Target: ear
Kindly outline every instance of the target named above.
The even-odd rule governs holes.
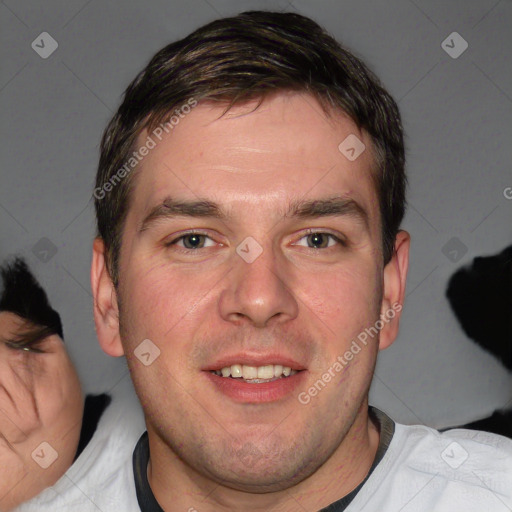
[[[104,352],[111,356],[118,357],[124,355],[124,351],[122,346],[119,329],[119,314],[116,290],[110,276],[106,265],[105,256],[105,248],[103,240],[96,238],[93,243],[93,249],[91,269],[91,283],[94,301],[93,307],[94,319],[98,338],[100,345]]]
[[[410,236],[408,232],[401,230],[396,236],[393,256],[384,269],[384,286],[380,317],[383,321],[384,325],[380,332],[379,341],[379,349],[382,350],[390,346],[398,335],[399,323],[405,295],[406,282],[409,260]]]

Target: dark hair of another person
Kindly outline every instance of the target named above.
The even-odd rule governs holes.
[[[45,292],[33,275],[22,258],[17,257],[10,263],[6,263],[0,267],[0,272],[2,279],[3,288],[0,299],[0,312],[10,312],[24,320],[23,328],[7,341],[18,348],[31,348],[47,337],[55,334],[63,338],[63,331],[60,316],[51,306]]]
[[[137,138],[144,129],[152,130],[176,109],[191,101],[222,102],[227,105],[225,114],[233,105],[259,99],[257,107],[272,93],[290,91],[312,94],[319,102],[326,115],[342,112],[350,117],[360,129],[364,129],[371,136],[374,165],[372,175],[379,200],[384,263],[388,263],[394,253],[394,241],[404,215],[406,182],[403,131],[398,106],[373,73],[357,58],[311,19],[294,13],[249,11],[230,18],[216,20],[198,29],[183,39],[170,44],[158,52],[127,88],[121,105],[108,125],[102,138],[99,165],[96,178],[97,189],[109,184],[107,193],[95,197],[97,235],[105,242],[107,267],[114,284],[118,284],[118,268],[122,233],[131,198],[136,172],[131,172],[121,179],[116,174],[128,161],[136,147]]]
[[[481,256],[474,258],[470,264],[456,271],[449,280],[446,295],[453,310],[465,334],[483,348],[498,358],[505,367],[512,371],[512,244],[498,254],[487,256]]]

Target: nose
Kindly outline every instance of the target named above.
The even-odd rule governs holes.
[[[294,319],[298,313],[298,304],[293,291],[293,278],[291,272],[286,266],[286,261],[274,254],[272,247],[268,243],[263,249],[261,253],[254,261],[239,255],[243,252],[233,254],[233,270],[226,275],[226,283],[219,300],[220,315],[224,320],[237,324],[247,323],[256,327],[266,327],[273,323],[281,323]]]

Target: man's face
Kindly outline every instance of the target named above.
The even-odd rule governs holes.
[[[337,114],[328,119],[312,96],[280,93],[252,111],[257,103],[236,107],[220,118],[225,106],[198,105],[139,163],[122,242],[118,296],[121,338],[134,383],[145,412],[153,450],[160,443],[169,445],[178,456],[202,475],[236,488],[259,492],[285,488],[313,473],[338,447],[364,406],[375,362],[378,338],[373,339],[340,371],[331,371],[332,379],[306,404],[299,400],[348,349],[358,334],[378,321],[382,306],[383,268],[378,200],[371,176],[371,141],[345,115]],[[266,381],[273,370],[281,377],[270,382],[253,382],[217,375],[224,368],[237,375],[242,365],[253,367],[276,365],[261,372]],[[367,149],[352,162],[337,147],[351,134],[364,143]],[[191,208],[182,203],[207,201],[216,204],[219,216],[204,204]],[[291,368],[291,376],[282,376],[279,366]],[[161,204],[177,203],[179,214]],[[144,340],[151,340],[140,347],[141,360],[133,353]],[[242,377],[254,377],[254,370],[248,367]],[[138,138],[141,145],[146,141],[147,133]]]
[[[61,338],[56,335],[49,336],[27,351],[8,342],[27,329],[23,320],[13,313],[0,312],[0,510],[6,510],[29,499],[57,481],[72,463],[78,445],[83,413],[83,401],[80,384],[75,369],[66,352]]]

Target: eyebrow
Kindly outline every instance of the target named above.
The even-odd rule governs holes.
[[[369,214],[358,202],[351,198],[339,196],[329,198],[312,200],[296,200],[292,201],[284,217],[291,218],[310,219],[331,216],[344,216],[351,217],[369,229]],[[173,199],[167,196],[162,202],[151,209],[142,222],[138,232],[142,232],[148,229],[150,225],[159,220],[181,217],[210,218],[226,221],[230,215],[225,213],[219,205],[211,201],[205,200],[190,201]]]
[[[317,200],[303,201],[293,201],[287,214],[286,217],[307,218],[317,218],[329,216],[344,216],[351,217],[362,224],[368,229],[369,227],[369,215],[365,208],[355,200],[351,198],[339,196],[335,196],[330,198]]]
[[[189,201],[182,201],[176,200],[170,197],[166,197],[162,203],[151,209],[149,213],[142,222],[139,232],[147,230],[149,226],[157,220],[178,217],[178,216],[215,218],[221,220],[226,220],[227,216],[216,203],[207,200]]]

